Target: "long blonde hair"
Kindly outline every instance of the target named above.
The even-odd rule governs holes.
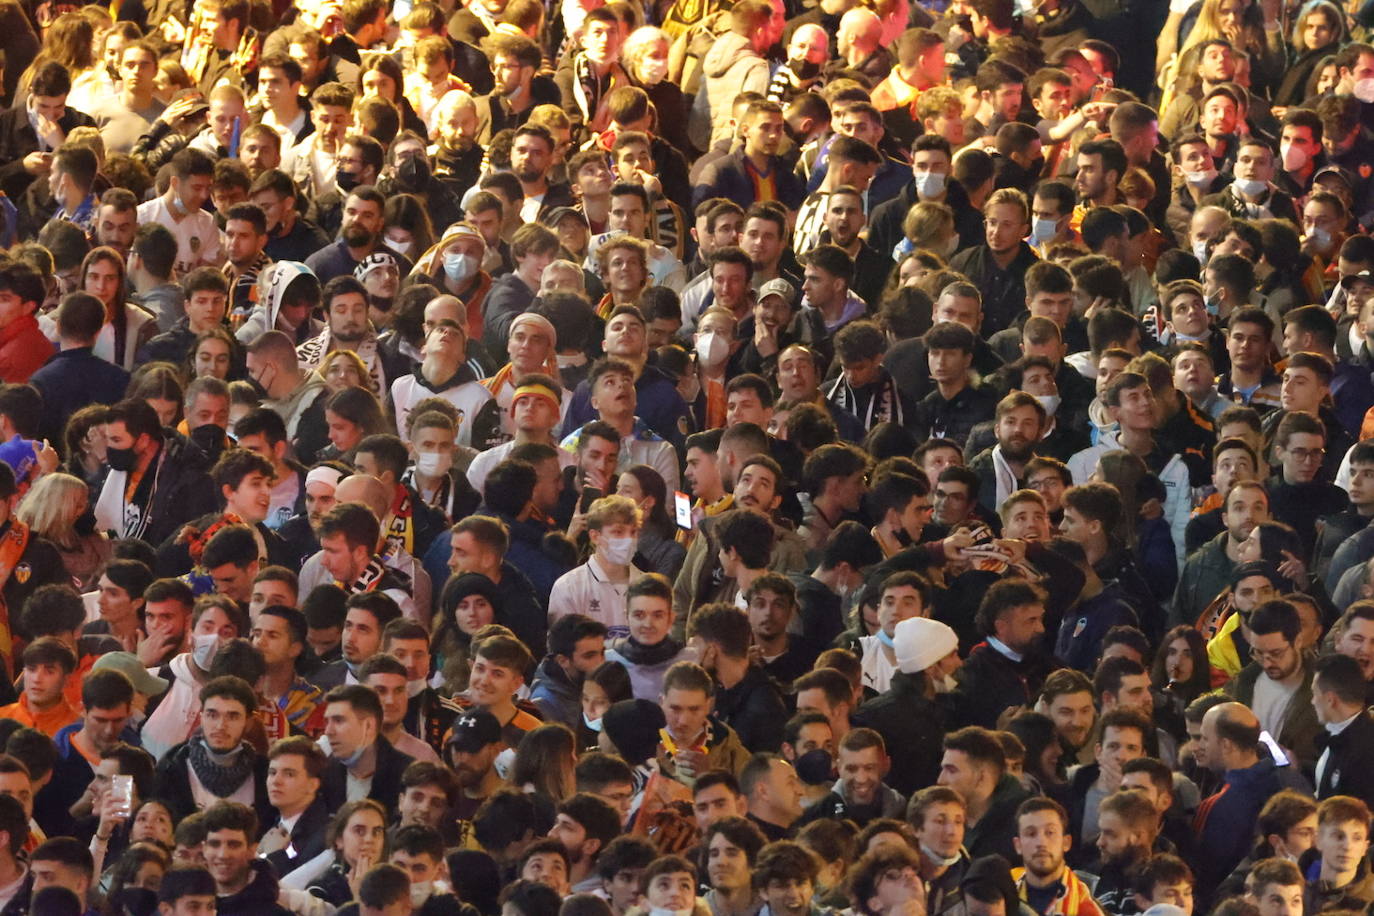
[[[1179,49],[1178,55],[1180,59],[1202,43],[1215,38],[1227,38],[1220,23],[1220,5],[1225,0],[1203,0],[1198,16],[1191,30]],[[1233,50],[1250,52],[1264,48],[1261,13],[1258,4],[1251,0],[1246,0],[1241,15],[1245,46]]]
[[[74,549],[79,543],[79,537],[73,525],[81,514],[88,496],[86,484],[76,477],[65,473],[52,473],[40,477],[19,503],[16,516],[34,532],[47,538],[63,548]]]

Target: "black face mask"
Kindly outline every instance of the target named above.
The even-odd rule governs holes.
[[[1027,174],[1034,178],[1038,178],[1044,170],[1045,164],[1045,160],[1043,155],[1032,160],[1026,167]]]
[[[111,469],[115,471],[126,472],[132,469],[137,461],[134,448],[124,448],[106,447],[106,460]]]
[[[212,462],[217,460],[224,448],[225,430],[213,424],[205,424],[190,431],[189,436],[192,442],[203,450]]]
[[[431,168],[428,159],[422,155],[406,157],[396,166],[396,177],[398,182],[410,190],[418,193],[426,190],[432,176]]]
[[[83,536],[87,536],[95,532],[97,523],[95,514],[93,508],[89,507],[77,518],[73,524],[74,530],[79,534]]]
[[[158,911],[158,902],[156,892],[140,887],[125,887],[112,897],[118,909],[129,916],[151,916]]]
[[[346,193],[351,191],[359,185],[359,175],[354,172],[349,172],[339,169],[336,173],[336,182],[341,191]]]
[[[798,757],[794,763],[797,775],[805,785],[822,785],[830,782],[833,777],[833,761],[830,753],[823,748],[816,748]]]
[[[821,70],[821,64],[813,62],[806,58],[788,61],[788,66],[799,79],[808,80],[813,79],[819,75]]]

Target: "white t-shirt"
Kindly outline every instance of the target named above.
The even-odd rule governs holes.
[[[199,266],[208,265],[217,266],[223,260],[221,252],[220,235],[213,216],[204,210],[198,210],[178,222],[162,196],[144,203],[136,209],[139,225],[152,222],[160,223],[170,230],[179,243],[175,269],[178,274],[184,274]]]
[[[1262,729],[1278,740],[1289,704],[1297,690],[1297,684],[1290,687],[1280,684],[1262,674],[1256,680],[1253,699],[1252,710],[1259,721]]]

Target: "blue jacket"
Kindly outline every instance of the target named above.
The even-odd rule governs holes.
[[[1095,597],[1081,601],[1077,607],[1063,618],[1056,638],[1054,655],[1070,667],[1089,674],[1094,670],[1102,649],[1102,640],[1108,630],[1117,625],[1137,626],[1137,617],[1131,606],[1124,598],[1119,584],[1113,581],[1104,583],[1104,589]]]
[[[1193,827],[1198,849],[1208,849],[1208,855],[1195,859],[1199,896],[1204,900],[1250,851],[1253,841],[1256,818],[1267,799],[1283,788],[1273,761],[1261,746],[1262,759],[1250,767],[1225,771],[1222,790],[1202,801],[1195,816]]]
[[[726,198],[746,209],[757,201],[755,184],[749,173],[743,151],[737,151],[717,159],[705,168],[699,180],[692,190],[692,207],[697,207],[702,201],[716,197]],[[799,208],[806,195],[805,183],[778,157],[773,158],[772,177],[777,199],[794,211]]]

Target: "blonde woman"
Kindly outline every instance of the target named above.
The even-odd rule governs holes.
[[[1252,75],[1250,85],[1260,93],[1276,84],[1282,75],[1287,54],[1286,44],[1279,17],[1279,4],[1271,0],[1202,0],[1192,27],[1187,29],[1185,20],[1192,7],[1181,3],[1170,4],[1183,7],[1176,13],[1172,7],[1157,47],[1157,64],[1160,74],[1160,85],[1165,91],[1160,110],[1166,109],[1174,94],[1187,88],[1195,78],[1197,64],[1205,42],[1217,38],[1228,40],[1234,50],[1249,55]]]
[[[52,473],[40,477],[23,498],[17,509],[18,518],[30,527],[31,531],[48,539],[58,548],[65,569],[82,591],[93,588],[97,575],[112,556],[111,544],[104,534],[94,529],[93,518],[85,520],[89,503],[89,492],[85,483],[77,477],[64,473]]]

